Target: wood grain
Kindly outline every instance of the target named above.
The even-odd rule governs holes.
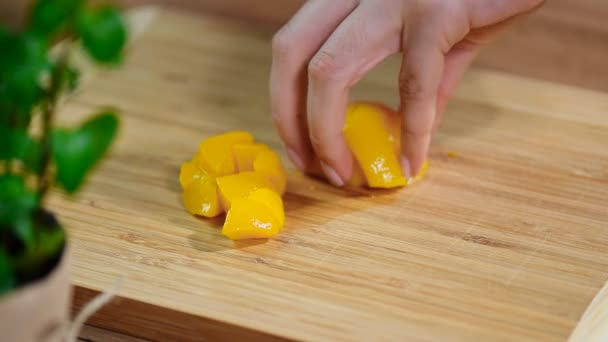
[[[123,110],[122,129],[117,146],[76,200],[68,200],[56,192],[51,202],[69,228],[74,246],[74,279],[80,295],[102,290],[123,274],[129,277],[119,300],[128,305],[109,306],[93,319],[93,324],[154,340],[153,332],[173,332],[156,339],[183,340],[229,340],[253,334],[259,339],[344,340],[519,340],[565,340],[594,295],[608,278],[607,224],[608,176],[608,95],[482,70],[470,71],[451,104],[445,122],[433,144],[429,177],[425,182],[398,192],[346,192],[291,171],[285,202],[288,222],[284,233],[273,240],[233,243],[219,234],[219,222],[192,218],[182,208],[177,177],[179,164],[191,156],[201,138],[230,129],[250,129],[258,139],[280,150],[280,142],[270,122],[266,84],[270,61],[268,32],[253,32],[250,27],[209,17],[198,18],[166,11],[132,49],[125,69],[101,74],[65,106],[61,119],[68,124],[78,121],[100,104],[114,104]],[[365,79],[355,91],[354,98],[377,100],[396,105],[395,76],[399,61],[389,60]],[[153,307],[164,312],[155,316]]]

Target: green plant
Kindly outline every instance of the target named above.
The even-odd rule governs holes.
[[[109,110],[101,111],[79,127],[71,129],[54,128],[54,119],[60,95],[75,90],[79,73],[70,54],[79,45],[96,63],[111,66],[120,63],[126,41],[126,28],[119,11],[110,5],[87,6],[86,0],[35,0],[31,7],[28,24],[21,30],[11,30],[0,26],[0,295],[41,277],[53,269],[62,254],[66,239],[65,232],[52,214],[45,207],[45,197],[51,185],[57,184],[70,194],[76,192],[91,169],[108,149],[117,131],[118,121],[116,114]]]

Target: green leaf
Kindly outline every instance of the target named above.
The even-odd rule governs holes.
[[[4,295],[13,289],[16,285],[16,279],[10,260],[6,254],[0,251],[0,296]]]
[[[79,188],[88,172],[105,153],[108,149],[116,133],[118,125],[118,119],[114,113],[109,112],[105,112],[96,116],[82,125],[81,127],[75,130],[69,130],[61,129],[54,131],[52,136],[53,154],[53,158],[55,162],[57,171],[57,182],[69,193],[73,193]]]
[[[127,32],[125,24],[118,9],[108,6],[83,11],[78,20],[78,29],[82,38],[82,45],[92,58],[101,63],[107,63],[114,64],[120,62],[122,54],[127,38]]]
[[[31,24],[30,22],[31,31],[38,35],[46,36],[50,36],[56,32],[71,19],[76,17],[77,14],[84,1],[82,0],[37,0],[31,12]]]
[[[44,93],[40,83],[43,74],[49,71],[50,65],[46,52],[48,47],[46,40],[42,38],[27,34],[10,34],[0,40],[0,85],[0,111],[20,114],[23,118],[17,118],[24,123],[29,123],[30,110],[42,99]]]
[[[39,164],[41,149],[39,142],[33,139],[24,131],[16,130],[12,130],[7,127],[0,124],[0,146],[3,146],[0,150],[0,160],[20,160],[30,170],[36,172],[39,168]]]
[[[31,216],[32,211],[38,206],[38,199],[37,195],[26,188],[23,178],[14,175],[6,174],[0,176],[0,224],[12,227],[15,227],[24,216]]]

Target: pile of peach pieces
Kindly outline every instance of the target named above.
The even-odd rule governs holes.
[[[271,237],[282,231],[285,221],[282,197],[286,190],[287,176],[279,156],[266,145],[255,142],[252,134],[242,131],[234,131],[210,137],[200,143],[198,151],[192,160],[183,164],[180,173],[180,183],[182,187],[184,205],[190,213],[200,216],[213,217],[226,213],[226,219],[221,233],[233,240]],[[409,180],[405,179],[398,160],[400,153],[400,116],[385,106],[369,103],[353,103],[348,107],[343,135],[355,159],[352,176],[347,185],[352,186],[366,186],[372,188],[390,188],[401,187],[422,178],[427,167],[426,163],[417,177]]]
[[[229,238],[234,240],[272,237],[282,230],[285,221],[282,198],[286,188],[287,176],[279,156],[266,145],[255,143],[253,136],[248,132],[234,131],[208,138],[200,143],[199,150],[191,161],[183,163],[180,173],[180,181],[183,191],[183,200],[186,208],[191,214],[207,217],[213,217],[227,213],[222,233]]]

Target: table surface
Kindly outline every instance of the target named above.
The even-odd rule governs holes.
[[[481,70],[471,71],[450,106],[446,121],[432,148],[430,177],[424,182],[396,193],[345,192],[291,172],[286,202],[288,225],[284,234],[265,243],[249,242],[234,244],[221,236],[215,222],[197,220],[185,214],[179,201],[178,165],[190,156],[201,138],[228,129],[249,129],[262,141],[278,149],[279,143],[268,116],[266,83],[269,61],[269,34],[253,32],[241,25],[207,17],[195,18],[165,11],[135,46],[123,70],[99,75],[65,109],[62,120],[74,123],[96,105],[110,103],[123,109],[123,129],[118,145],[76,202],[56,196],[53,203],[70,228],[75,248],[75,280],[80,292],[105,289],[119,275],[128,274],[129,280],[120,293],[123,302],[104,309],[93,323],[148,338],[192,337],[197,324],[217,330],[218,336],[230,339],[230,335],[322,339],[390,337],[467,339],[477,335],[488,339],[561,340],[568,335],[581,313],[608,276],[607,230],[608,162],[607,153],[608,95]],[[397,63],[392,59],[372,73],[355,91],[355,98],[371,98],[395,105],[394,77]],[[168,322],[143,321],[150,306],[167,313]],[[134,317],[120,317],[127,303],[142,310],[130,312]]]

